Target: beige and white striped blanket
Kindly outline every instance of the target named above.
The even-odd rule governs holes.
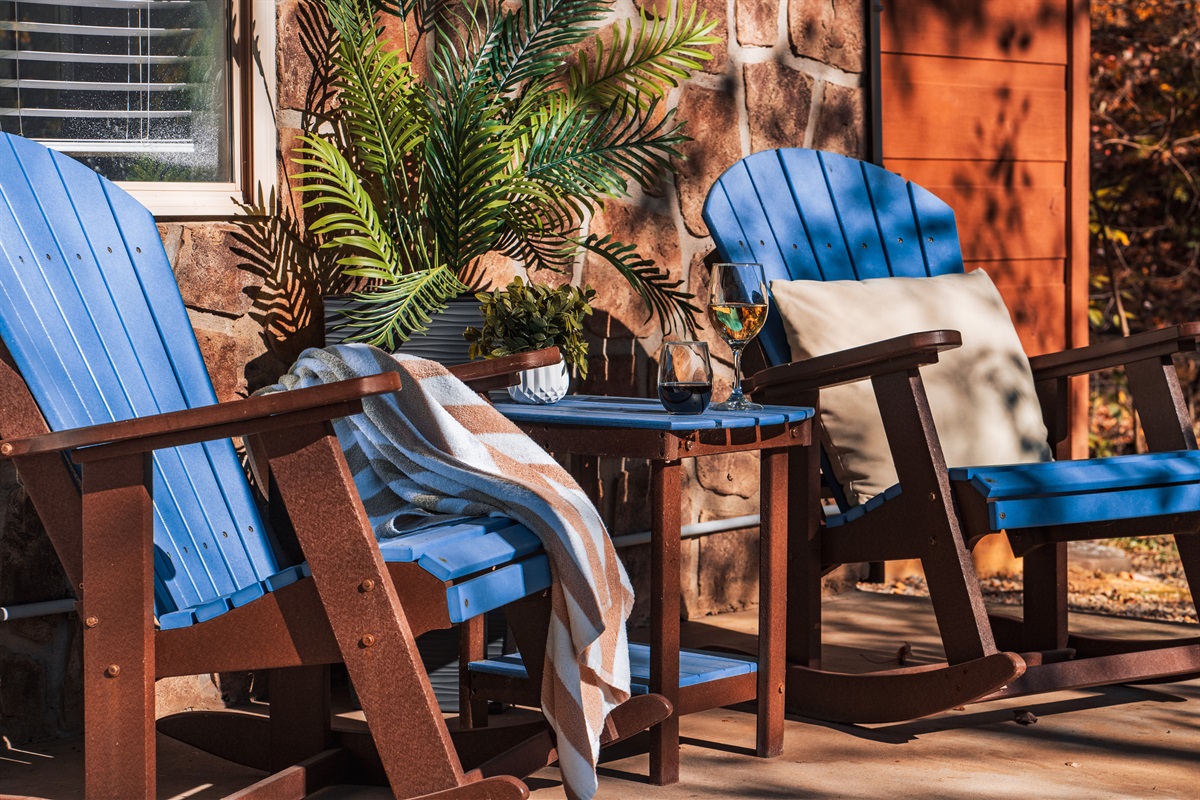
[[[569,474],[521,431],[439,364],[406,356],[394,356],[363,344],[305,350],[287,375],[267,391],[298,388],[389,371],[400,373],[403,388],[396,394],[365,398],[362,414],[335,421],[334,426],[377,536],[387,538],[455,517],[505,516],[526,526],[540,538],[552,564],[552,614],[548,635],[546,669],[541,694],[543,711],[555,730],[564,785],[570,797],[591,798],[595,792],[599,740],[608,712],[629,697],[629,662],[625,623],[633,607],[633,590],[596,509]]]

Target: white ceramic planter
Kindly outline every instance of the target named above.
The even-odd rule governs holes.
[[[519,373],[519,381],[517,385],[508,387],[508,392],[514,401],[529,404],[550,404],[562,399],[569,389],[570,377],[566,361],[556,364],[523,371]]]

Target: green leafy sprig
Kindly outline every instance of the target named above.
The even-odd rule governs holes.
[[[558,346],[567,365],[578,370],[580,377],[586,377],[588,344],[584,336],[583,319],[592,313],[590,302],[596,293],[589,285],[583,288],[567,285],[557,288],[535,283],[526,284],[518,275],[506,288],[478,294],[485,320],[483,329],[468,327],[464,335],[470,343],[470,358],[494,358]]]

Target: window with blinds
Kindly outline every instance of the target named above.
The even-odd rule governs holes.
[[[219,182],[232,180],[231,153],[232,127],[227,0],[0,0],[0,129],[32,138],[85,162],[109,178],[124,181]]]

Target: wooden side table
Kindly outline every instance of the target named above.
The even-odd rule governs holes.
[[[661,786],[679,780],[679,715],[751,700],[757,700],[757,755],[768,758],[782,752],[785,668],[785,618],[789,491],[789,470],[798,487],[809,479],[813,410],[809,408],[770,406],[758,412],[710,412],[696,416],[668,415],[655,399],[570,396],[553,405],[537,406],[498,400],[494,405],[547,451],[571,456],[573,473],[590,493],[597,487],[599,457],[642,458],[651,461],[652,566],[651,571],[651,642],[648,661],[648,690],[664,695],[676,708],[673,716],[651,730],[650,781]],[[683,458],[761,450],[759,651],[757,664],[743,660],[744,668],[704,670],[704,655],[680,654],[681,471]]]

